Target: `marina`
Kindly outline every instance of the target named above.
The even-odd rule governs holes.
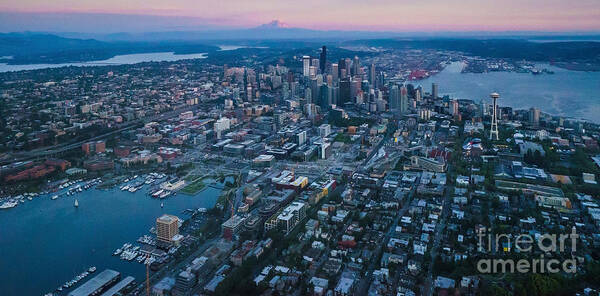
[[[7,209],[0,211],[0,221],[4,226],[0,231],[0,252],[7,258],[0,267],[0,274],[5,280],[4,288],[8,295],[43,295],[49,292],[59,295],[64,295],[78,286],[79,282],[63,286],[85,273],[91,265],[101,270],[112,269],[139,279],[145,276],[145,265],[161,259],[144,251],[150,250],[155,243],[152,231],[156,217],[166,213],[182,213],[188,209],[213,208],[221,190],[210,187],[194,196],[170,194],[168,202],[159,198],[153,198],[150,193],[156,191],[167,176],[159,174],[149,174],[130,178],[109,189],[96,189],[102,183],[100,179],[64,181],[59,182],[54,190],[37,194],[25,194],[21,197],[11,197],[1,202],[0,206],[8,202]],[[122,186],[137,184],[143,182],[134,192],[120,190]],[[36,285],[26,285],[30,278],[36,278]],[[41,253],[54,254],[41,258],[35,255]],[[92,236],[88,234],[91,228],[96,233]],[[78,207],[74,207],[75,201],[79,202]],[[128,248],[122,248],[128,243]]]

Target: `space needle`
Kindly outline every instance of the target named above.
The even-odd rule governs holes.
[[[496,92],[494,92],[490,94],[490,96],[493,100],[493,110],[491,123],[490,134],[490,140],[493,140],[495,134],[495,140],[499,140],[498,128],[497,107],[497,99],[501,96]]]

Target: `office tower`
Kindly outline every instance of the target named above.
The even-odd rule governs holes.
[[[309,76],[310,66],[310,56],[303,56],[302,60],[303,62],[303,76]]]
[[[540,117],[540,109],[536,108],[530,108],[529,113],[529,123],[534,126],[538,126],[539,125]]]
[[[348,77],[348,73],[346,69],[340,69],[340,79],[347,79]]]
[[[340,81],[339,92],[339,104],[342,105],[347,104],[345,103],[351,102],[350,87],[350,80],[347,78],[345,78]]]
[[[311,103],[312,101],[312,92],[310,87],[308,87],[305,89],[305,93],[304,98],[307,104]]]
[[[322,74],[318,74],[317,76],[316,74],[316,78],[318,85],[320,85],[324,83],[324,76]]]
[[[450,111],[452,116],[457,116],[459,112],[459,107],[458,100],[454,99],[456,100],[452,100],[450,104]]]
[[[317,106],[318,105],[310,103],[312,104],[308,104],[304,105],[304,114],[310,119],[314,119],[314,116],[317,115]]]
[[[306,102],[309,103],[318,103],[319,98],[320,100],[319,91],[320,85],[321,85],[318,80],[317,77],[314,77],[310,79],[310,83],[309,85],[311,92],[311,96],[313,100],[310,102]]]
[[[329,86],[333,86],[333,76],[330,74],[328,74],[326,78],[326,84]]]
[[[350,76],[351,74],[351,68],[352,62],[350,58],[345,58],[345,63],[346,75]]]
[[[420,102],[422,100],[421,96],[421,92],[420,89],[415,89],[415,100],[416,102]]]
[[[328,136],[331,132],[331,125],[329,124],[323,124],[319,126],[319,136],[323,138],[324,137]]]
[[[379,73],[377,75],[377,82],[378,80],[377,85],[380,86],[386,85],[385,84],[385,75],[383,71],[379,71]]]
[[[338,63],[339,75],[339,79],[342,79],[346,77],[342,75],[342,70],[344,70],[345,72],[346,66],[346,60],[344,59],[340,59]]]
[[[481,99],[479,108],[480,114],[480,116],[483,117],[486,115],[487,115],[488,111],[487,108],[487,104],[482,100]]]
[[[309,66],[309,77],[311,77],[311,78],[316,76],[317,72],[317,68],[314,66]]]
[[[301,146],[305,143],[306,143],[307,136],[307,132],[305,131],[301,131],[303,132],[300,132],[296,135],[297,143],[300,147]]]
[[[357,77],[354,77],[351,82],[350,89],[351,89],[350,96],[351,99],[355,98],[361,89],[361,85],[362,80]]]
[[[406,86],[403,85],[400,89],[400,112],[401,114],[405,114],[408,113],[408,108],[409,104],[408,99],[408,91],[406,87]]]
[[[336,88],[331,86],[327,86],[327,108],[331,108],[329,107],[336,102],[335,98],[336,90],[335,90]]]
[[[160,217],[156,219],[156,229],[157,239],[162,242],[167,243],[171,243],[174,236],[178,234],[178,218],[175,216],[165,214]]]
[[[295,81],[291,83],[290,84],[290,91],[292,98],[294,98],[298,97],[300,89],[299,82]]]
[[[390,110],[395,111],[397,111],[399,109],[400,103],[400,91],[398,87],[398,85],[393,85],[390,90],[389,100]]]
[[[419,118],[422,120],[429,120],[431,116],[431,111],[428,109],[420,109],[419,112]]]
[[[414,85],[409,83],[410,84],[406,84],[407,89],[408,91],[408,95],[410,98],[414,98],[415,96],[415,89]]]
[[[339,76],[339,68],[337,63],[333,63],[335,64],[331,64],[331,73],[333,80],[334,84],[338,84],[337,83]]]
[[[386,110],[386,101],[382,99],[377,99],[375,102],[377,107],[377,111],[380,112],[385,112]]]
[[[321,84],[319,88],[319,100],[318,105],[324,110],[328,108],[329,106],[329,89],[330,87],[326,84]]]
[[[247,101],[252,101],[253,99],[252,85],[251,87],[250,83],[247,87],[246,92],[247,97]]]
[[[358,56],[355,56],[352,65],[352,75],[359,75],[360,66],[360,62]]]
[[[339,103],[340,105],[340,90],[339,86],[334,86],[332,90],[332,101],[331,103],[337,106]]]
[[[433,99],[437,99],[438,97],[438,85],[436,83],[432,83],[432,97]]]
[[[361,83],[361,89],[363,92],[367,92],[368,93],[370,89],[374,89],[369,87],[371,86],[370,85],[368,80],[363,80]]]
[[[311,67],[312,65],[315,69],[315,73],[318,74],[320,70],[320,66],[319,59],[315,58],[311,60]]]
[[[376,72],[375,65],[376,64],[372,63],[369,68],[369,81],[373,88],[378,88],[378,86],[376,82],[377,78],[376,77]]]
[[[499,94],[494,92],[490,94],[490,96],[493,100],[493,108],[491,124],[490,133],[490,139],[491,141],[494,137],[495,134],[495,140],[499,140],[498,126],[497,115],[497,99],[498,99],[500,95]]]
[[[326,61],[326,46],[322,46],[322,50],[320,56],[320,65],[321,73],[325,73]]]

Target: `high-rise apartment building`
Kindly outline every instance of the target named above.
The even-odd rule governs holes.
[[[166,214],[156,219],[156,232],[158,240],[164,243],[171,243],[174,236],[178,234],[178,218],[175,216]]]
[[[529,113],[529,123],[534,126],[538,126],[539,125],[540,117],[540,113],[541,113],[540,109],[536,108],[530,108]]]

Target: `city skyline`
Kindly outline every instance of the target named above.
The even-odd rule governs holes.
[[[380,0],[373,2],[349,1],[334,1],[320,2],[311,0],[300,5],[286,1],[261,0],[257,2],[229,1],[225,4],[202,1],[181,0],[164,3],[157,1],[145,1],[142,5],[136,1],[78,1],[74,3],[64,0],[49,3],[33,0],[0,4],[0,30],[5,32],[30,30],[35,31],[138,32],[180,30],[252,28],[278,19],[288,27],[318,30],[420,32],[455,31],[538,31],[545,32],[600,31],[600,5],[595,1],[582,0],[566,2],[562,1],[531,1],[526,4],[513,0],[496,3],[489,1],[456,1],[446,2],[435,0],[417,2]]]
[[[155,0],[57,1],[24,0],[0,3],[0,221],[1,295],[88,296],[290,295],[517,296],[600,295],[600,0],[502,0],[380,0],[230,1]]]

